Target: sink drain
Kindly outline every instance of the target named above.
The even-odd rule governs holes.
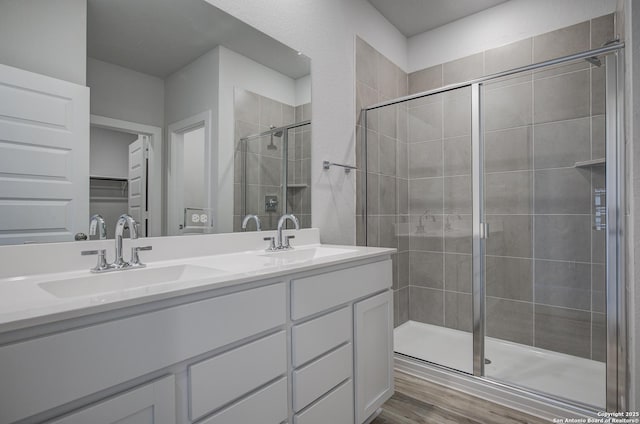
[[[490,359],[486,358],[485,357],[484,363],[487,364],[491,364],[492,362]]]

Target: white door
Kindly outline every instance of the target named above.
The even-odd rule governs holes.
[[[0,244],[71,241],[78,232],[87,233],[89,217],[89,91],[87,87],[0,64],[0,155]]]
[[[137,140],[129,145],[128,178],[128,212],[130,216],[134,218],[139,225],[139,236],[146,236],[147,222],[146,191],[146,155],[148,140],[148,136],[140,135]]]
[[[392,396],[394,390],[393,371],[393,294],[389,289],[388,291],[355,304],[354,309],[355,378],[356,386],[356,424],[361,424],[368,418],[387,400]]]
[[[147,385],[132,390],[67,415],[58,420],[54,420],[49,424],[164,424],[175,424],[176,420],[175,407],[175,377],[170,375]]]

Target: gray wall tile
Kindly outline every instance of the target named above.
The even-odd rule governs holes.
[[[562,168],[560,169],[553,169],[539,170],[535,172],[535,213],[542,214],[589,214],[591,210],[591,173],[588,169],[580,168]]]
[[[443,105],[443,116],[444,126],[443,133],[445,138],[457,137],[471,134],[471,104],[470,91],[465,88],[456,90],[445,94]]]
[[[603,264],[591,264],[591,278],[592,298],[591,303],[593,312],[606,313],[606,266]]]
[[[591,265],[583,263],[540,260],[535,260],[535,295],[536,303],[569,308],[586,310],[590,310],[591,306]]]
[[[588,21],[574,25],[534,37],[533,57],[534,63],[568,55],[588,50],[590,45],[590,25]]]
[[[485,74],[488,75],[528,65],[532,63],[532,38],[528,38],[523,40],[511,43],[504,46],[485,51]]]
[[[486,326],[487,336],[523,344],[528,345],[533,345],[533,305],[529,303],[486,297]]]
[[[260,96],[260,125],[267,127],[273,126],[277,127],[282,126],[283,122],[283,114],[282,103],[276,101],[262,96]]]
[[[513,171],[515,172],[492,173],[485,175],[485,211],[489,214],[527,214],[531,213],[533,205],[533,173],[530,171]]]
[[[417,178],[432,177],[437,177],[442,175],[443,171],[443,164],[442,139],[436,141],[432,141],[408,144],[408,167],[409,177],[413,179]]]
[[[444,168],[444,176],[471,175],[471,140],[469,136],[463,136],[454,138],[444,139],[443,144]]]
[[[378,173],[380,169],[379,168],[379,134],[376,132],[371,130],[367,130],[366,150],[367,158],[367,172],[372,173]]]
[[[471,191],[471,176],[457,176],[455,177],[444,177],[444,214],[471,214],[472,210],[471,209],[472,198]]]
[[[409,286],[409,319],[415,321],[442,326],[444,323],[444,291],[419,287]]]
[[[606,154],[605,123],[605,119],[604,115],[600,115],[592,117],[592,147],[591,158],[596,159],[605,158]]]
[[[381,215],[397,214],[396,180],[394,177],[380,176],[379,178],[380,190],[379,211]]]
[[[442,105],[440,102],[424,104],[416,107],[409,107],[407,112],[408,124],[408,142],[412,143],[440,139],[442,138]]]
[[[409,212],[413,215],[423,215],[427,211],[431,214],[441,213],[443,206],[443,182],[442,178],[428,178],[424,179],[415,179],[409,181]]]
[[[396,229],[397,227],[397,216],[379,216],[379,247],[397,248],[398,241]]]
[[[533,143],[533,132],[531,126],[525,126],[511,129],[487,132],[485,134],[485,172],[493,172],[523,170],[531,169],[533,166],[533,153],[532,149]]]
[[[528,258],[532,256],[532,225],[533,217],[524,215],[487,215],[487,222],[490,226],[489,231],[489,236],[486,241],[486,250],[487,254],[497,256],[504,256]]]
[[[380,94],[388,99],[392,99],[398,97],[398,78],[397,74],[398,70],[396,65],[381,54],[377,54],[378,90]]]
[[[442,71],[442,65],[436,65],[436,66],[428,68],[408,74],[408,94],[412,94],[435,89],[443,86]]]
[[[471,293],[472,281],[472,256],[469,254],[463,254],[445,253],[444,258],[445,262],[444,283],[445,290],[467,293]]]
[[[415,251],[410,251],[410,286],[416,286],[443,289],[443,253]]]
[[[590,139],[590,117],[565,121],[553,122],[534,126],[535,169],[566,167],[573,166],[575,162],[589,160],[591,144]]]
[[[587,358],[590,358],[591,348],[590,343],[591,337],[590,312],[540,305],[536,305],[535,312],[535,346],[542,348]]]
[[[407,287],[409,284],[409,264],[410,252],[402,252],[398,254],[398,287],[401,289]]]
[[[380,167],[380,174],[395,176],[396,174],[396,140],[383,135],[379,140],[379,147],[380,157],[378,158]]]
[[[465,82],[482,76],[484,72],[483,66],[484,60],[484,53],[478,53],[473,55],[468,56],[449,62],[443,64],[443,85],[448,85],[461,82]]]
[[[408,180],[404,179],[396,178],[396,186],[398,201],[397,208],[397,212],[404,215],[408,214],[409,203],[408,184]]]
[[[472,224],[471,215],[463,215],[458,214],[454,215],[444,215],[444,250],[449,253],[466,253],[470,254],[472,250]]]
[[[366,184],[367,196],[367,215],[378,215],[379,211],[379,177],[377,174],[367,173],[367,180]]]
[[[515,258],[495,256],[486,256],[486,290],[487,296],[531,302],[533,301],[533,286],[532,282],[533,270],[532,260],[528,258]]]
[[[590,112],[590,81],[589,70],[581,71],[538,80],[534,81],[534,119],[535,123],[540,123],[578,118],[589,116]]]
[[[606,360],[606,342],[607,338],[606,333],[606,314],[592,313],[591,317],[592,333],[591,358],[596,361],[605,362]]]
[[[487,88],[484,92],[484,117],[485,129],[488,131],[518,127],[529,125],[532,121],[532,82],[526,82],[524,83],[510,85],[498,88]]]
[[[588,262],[590,261],[590,235],[591,221],[590,216],[574,215],[540,215],[535,217],[535,234],[536,258],[558,260]]]
[[[411,215],[409,225],[410,236],[409,240],[410,250],[434,251],[438,252],[443,250],[443,219],[442,215],[423,216]]]
[[[373,88],[378,89],[377,58],[378,52],[361,38],[356,37],[356,63],[357,79]]]
[[[390,105],[378,109],[379,123],[379,133],[395,139],[397,136],[397,124],[398,126],[397,107],[394,105]]]
[[[400,325],[404,323],[409,320],[409,287],[405,287],[397,291],[398,305],[399,308],[398,313],[398,324]]]
[[[470,294],[458,293],[445,291],[445,320],[444,325],[446,327],[468,332],[472,332],[472,298]]]
[[[379,246],[379,216],[367,216],[366,224],[367,228],[367,246],[375,247]]]
[[[605,69],[604,63],[601,67],[591,67],[591,95],[592,115],[603,114],[605,113],[606,94]]]
[[[601,47],[606,43],[614,39],[615,38],[614,27],[614,14],[609,14],[591,20],[591,48],[593,49]]]
[[[235,119],[246,123],[259,124],[259,115],[260,111],[259,106],[259,96],[246,90],[239,89],[235,89],[234,94],[234,115]]]

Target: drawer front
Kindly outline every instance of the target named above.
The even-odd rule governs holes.
[[[228,407],[210,417],[198,422],[198,424],[279,424],[286,420],[288,415],[287,408],[287,382],[286,377]]]
[[[264,338],[189,367],[190,409],[190,418],[194,420],[242,396],[285,373],[287,366],[286,333],[283,331]]]
[[[392,267],[391,260],[387,260],[299,279],[292,281],[292,307],[291,316],[294,321],[322,311],[385,289],[392,286]]]
[[[352,354],[352,344],[349,343],[326,355],[298,370],[294,371],[293,376],[293,407],[295,411],[299,411],[317,399],[337,385],[342,381],[352,376],[353,357]]]
[[[294,416],[294,424],[353,424],[354,420],[353,403],[353,384],[351,379],[341,385],[302,413]]]
[[[286,320],[286,285],[282,283],[226,295],[126,318],[0,347],[0,364],[12,364],[0,368],[0,423],[12,422],[72,401],[218,348],[252,335],[283,325]]]
[[[302,324],[294,326],[292,330],[293,348],[293,366],[297,367],[346,342],[351,340],[352,329],[352,314],[350,306],[324,316]]]

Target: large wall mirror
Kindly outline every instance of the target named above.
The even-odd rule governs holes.
[[[113,238],[113,227],[120,214],[130,214],[138,223],[138,235],[149,236],[219,233],[257,229],[253,219],[245,229],[241,228],[244,215],[258,215],[264,229],[272,229],[282,213],[295,213],[303,227],[311,226],[311,124],[311,90],[310,59],[202,0],[7,0],[0,3],[0,244],[57,242],[99,237],[90,235],[90,216],[99,213],[107,224],[107,238]]]

